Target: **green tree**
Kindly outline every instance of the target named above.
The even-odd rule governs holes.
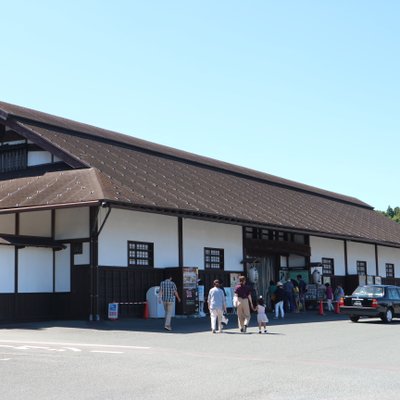
[[[398,223],[400,223],[400,207],[396,206],[398,207],[393,208],[389,205],[386,211],[379,211],[383,214],[394,221]]]

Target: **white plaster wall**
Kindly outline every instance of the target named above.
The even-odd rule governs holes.
[[[89,242],[86,242],[82,243],[82,254],[78,254],[74,255],[74,265],[86,265],[90,263],[90,244]]]
[[[373,245],[362,243],[353,242],[347,241],[348,259],[348,271],[349,275],[357,274],[357,261],[367,261],[367,275],[376,275],[376,267],[375,250],[375,246]]]
[[[19,250],[18,261],[19,266],[18,273],[18,292],[23,293],[42,293],[53,292],[53,253],[52,249],[31,247],[27,247]]]
[[[0,231],[1,233],[10,234],[15,234],[15,214],[3,214],[5,215],[0,215]]]
[[[224,252],[225,270],[232,271],[243,271],[243,265],[240,263],[243,258],[243,251],[242,228],[239,226],[189,219],[183,219],[183,257],[185,266],[194,266],[202,270],[204,269],[204,247],[219,248],[223,248]]]
[[[52,162],[52,156],[50,152],[44,151],[29,151],[28,154],[28,166],[32,166],[50,163]]]
[[[178,222],[176,217],[126,210],[112,209],[108,219],[99,237],[99,265],[108,266],[127,266],[127,241],[141,241],[154,243],[154,267],[171,267],[178,266],[179,261],[178,250]]]
[[[68,239],[85,238],[89,237],[90,231],[90,222],[89,207],[79,207],[75,208],[60,209],[56,210],[55,221],[55,239]]]
[[[334,259],[334,265],[335,275],[344,276],[346,271],[345,266],[345,251],[344,242],[340,240],[310,236],[311,258],[311,262],[321,262],[322,258],[330,258]]]
[[[45,211],[39,211],[20,213],[20,222],[19,233],[22,235],[40,236],[47,237],[51,237],[51,213],[50,209]]]
[[[0,293],[14,293],[15,281],[14,264],[15,266],[15,253],[14,246],[7,246],[1,245],[0,248]]]
[[[70,292],[71,288],[71,278],[70,255],[70,245],[68,244],[66,249],[55,252],[55,292]]]
[[[379,272],[379,276],[386,277],[386,268],[385,264],[387,263],[394,264],[395,272],[395,277],[400,277],[400,249],[382,246],[378,246],[378,260]]]

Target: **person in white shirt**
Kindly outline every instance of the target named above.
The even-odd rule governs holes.
[[[220,283],[218,279],[213,281],[214,286],[209,292],[207,302],[208,300],[208,307],[210,311],[211,329],[212,333],[216,333],[216,329],[217,321],[218,319],[218,330],[220,334],[222,331],[222,317],[224,312],[226,312],[226,302],[224,293],[222,289],[220,289]]]

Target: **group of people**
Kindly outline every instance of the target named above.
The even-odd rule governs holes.
[[[274,319],[285,318],[285,312],[299,312],[305,310],[305,297],[307,290],[307,286],[301,275],[297,275],[297,280],[287,279],[285,283],[271,281],[267,292],[274,314]],[[266,312],[266,305],[261,295],[257,300],[257,304],[253,304],[252,289],[247,285],[245,276],[240,276],[238,285],[234,289],[233,305],[236,309],[240,332],[246,333],[251,317],[251,311],[256,311],[259,333],[267,333],[266,325],[269,321]],[[211,333],[217,332],[221,333],[223,328],[223,317],[227,310],[226,295],[219,279],[213,281],[213,288],[209,291],[207,299],[211,322]],[[179,302],[181,301],[177,288],[171,277],[160,283],[159,301],[163,302],[165,311],[165,320],[164,329],[171,331],[171,320],[175,299]],[[333,311],[333,301],[341,298],[344,294],[343,289],[339,284],[334,292],[327,282],[326,285],[326,297],[328,310]]]
[[[233,304],[237,311],[238,325],[241,333],[246,333],[250,321],[251,311],[257,311],[257,319],[260,335],[262,332],[267,333],[266,325],[268,322],[268,318],[266,314],[266,308],[262,297],[259,298],[256,305],[253,304],[251,289],[246,283],[246,278],[243,276],[239,276],[239,284],[235,287],[234,292]],[[214,287],[209,291],[208,298],[208,306],[210,311],[211,327],[212,333],[216,333],[218,324],[218,332],[222,333],[222,318],[227,309],[226,302],[226,297],[224,293],[221,289],[219,280],[214,280]]]
[[[301,275],[299,274],[296,280],[288,278],[284,283],[279,281],[276,285],[274,281],[270,281],[268,290],[268,294],[271,306],[275,314],[275,319],[280,318],[278,317],[284,318],[286,312],[299,312],[305,310],[305,297],[307,290],[307,286]]]
[[[305,310],[305,301],[307,289],[307,285],[299,273],[296,280],[288,278],[284,283],[271,281],[268,290],[268,294],[271,307],[274,311],[276,320],[279,317],[284,318],[286,312],[299,312]],[[337,285],[335,292],[329,283],[325,283],[325,294],[327,310],[330,311],[334,311],[333,301],[338,302],[344,295],[344,291],[341,285]]]
[[[330,285],[329,283],[325,283],[325,288],[326,286],[325,292],[327,304],[327,310],[329,311],[333,311],[335,310],[333,304],[334,301],[339,302],[341,298],[345,295],[344,290],[341,285],[337,285],[337,286],[334,292],[333,289]]]
[[[251,288],[246,285],[246,278],[243,276],[239,276],[239,284],[235,287],[234,294],[234,305],[237,309],[238,323],[241,332],[245,333],[247,329],[250,320],[251,314],[250,310],[257,311],[257,318],[259,326],[259,333],[267,333],[266,325],[268,321],[266,313],[266,307],[262,298],[259,298],[256,306],[254,306],[251,294]],[[224,314],[227,310],[226,298],[226,294],[221,285],[220,279],[213,282],[213,288],[209,291],[207,299],[208,307],[210,312],[211,328],[211,333],[222,332],[223,327],[222,323]],[[181,299],[178,293],[177,288],[171,276],[160,283],[159,298],[159,303],[163,302],[165,313],[164,328],[168,331],[172,331],[171,320],[173,314],[175,298],[180,303]]]

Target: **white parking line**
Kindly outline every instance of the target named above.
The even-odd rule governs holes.
[[[97,350],[93,350],[89,352],[93,353],[97,353],[112,354],[124,354],[123,352],[111,351],[103,351]]]
[[[152,347],[142,346],[116,345],[110,344],[104,344],[82,343],[76,343],[54,342],[49,342],[27,341],[4,340],[0,340],[0,343],[21,344],[26,346],[26,344],[33,345],[47,345],[56,346],[71,347],[75,349],[74,351],[79,350],[75,348],[78,346],[83,347],[89,347],[110,348],[122,349],[133,350],[150,350]]]
[[[0,359],[0,361],[9,361],[12,359],[10,358],[3,358],[5,359]]]

